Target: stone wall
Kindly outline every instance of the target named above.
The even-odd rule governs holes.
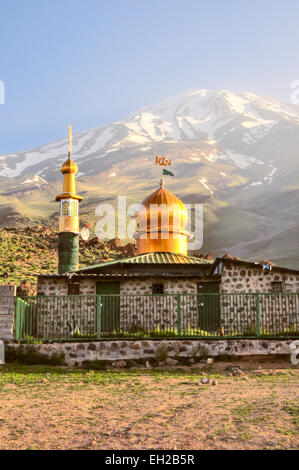
[[[122,330],[136,330],[177,329],[177,299],[175,295],[167,297],[152,296],[152,283],[164,283],[164,294],[190,294],[197,292],[197,283],[201,281],[199,277],[186,279],[178,278],[153,278],[131,279],[120,282],[120,294],[124,297],[120,297],[120,326]],[[71,298],[56,299],[48,298],[46,303],[40,303],[37,308],[37,333],[39,337],[43,337],[46,331],[48,337],[57,337],[57,328],[60,335],[68,334],[76,328],[89,334],[96,332],[96,298],[83,298],[77,301]],[[68,283],[67,279],[47,278],[40,278],[38,284],[38,295],[49,296],[66,296],[68,292]],[[197,326],[196,314],[197,310],[196,296],[187,296],[181,299],[181,315],[183,324],[190,324],[193,328]],[[80,284],[80,295],[96,295],[96,281],[92,279],[81,279]],[[62,311],[64,316],[62,322]],[[146,294],[150,294],[147,298]]]
[[[224,294],[221,298],[221,309],[222,325],[225,333],[242,331],[250,335],[254,335],[257,327],[257,305],[259,310],[259,319],[261,331],[277,333],[284,330],[289,331],[298,330],[299,326],[299,294],[293,296],[291,293],[299,293],[299,274],[286,272],[275,270],[264,270],[261,265],[251,266],[239,264],[225,262],[223,263],[220,287],[220,291]],[[283,292],[290,292],[289,296],[281,295],[278,293],[273,293],[272,282],[282,282],[282,288]],[[229,293],[249,293],[249,295],[237,296],[229,295]],[[255,293],[268,294],[266,295],[260,295],[258,301]]]
[[[262,266],[257,264],[255,267],[248,266],[245,262],[244,265],[227,262],[223,262],[220,287],[221,292],[234,293],[242,292],[261,293],[268,293],[272,292],[271,285],[272,282],[282,282],[283,288],[283,292],[299,292],[299,272],[298,274],[290,272],[291,273],[275,270],[275,269],[271,271],[266,269],[264,270]]]
[[[7,286],[3,285],[0,288],[0,339],[11,339],[13,336],[14,308],[14,298],[16,291],[16,287],[12,285]]]
[[[181,293],[197,293],[197,283],[201,281],[200,277],[186,278],[141,278],[125,280],[120,282],[120,293],[125,295],[148,294],[152,294],[152,283],[164,283],[164,294]],[[68,285],[71,281],[60,278],[51,277],[47,278],[41,278],[38,280],[37,295],[42,295],[46,296],[53,295],[67,295],[68,291]],[[93,279],[80,279],[82,280],[73,282],[80,282],[80,295],[96,294],[96,282],[101,282],[100,280],[96,281]],[[111,282],[114,282],[112,278]]]
[[[164,294],[191,293],[197,293],[197,283],[200,282],[200,277],[186,278],[154,278],[142,279],[136,279],[128,280],[121,282],[120,291],[121,294],[129,295],[140,294],[152,294],[152,283],[158,284],[163,283],[164,287]]]
[[[141,330],[153,330],[157,329],[162,330],[177,329],[177,298],[175,294],[197,294],[197,283],[200,282],[200,278],[193,278],[168,278],[151,278],[139,280],[128,280],[121,283],[120,289],[120,293],[126,296],[120,299],[120,314],[121,328],[125,330],[128,329],[132,330],[136,329]],[[197,326],[197,309],[196,296],[190,296],[186,295],[181,298],[181,312],[182,326],[187,326],[188,322],[193,328]],[[164,284],[164,294],[172,294],[167,297],[159,296],[152,296],[152,283]],[[141,296],[136,298],[136,295]]]
[[[37,291],[37,295],[49,296],[52,295],[68,295],[68,285],[71,281],[66,279],[58,278],[52,277],[54,278],[48,277],[50,278],[42,278],[38,279]],[[80,282],[80,294],[83,295],[96,294],[96,284],[94,280],[90,279],[81,279]]]
[[[96,296],[51,296],[44,298],[38,299],[36,303],[34,301],[30,309],[36,321],[35,331],[28,335],[40,338],[54,339],[60,338],[64,339],[74,336],[75,334],[94,335],[96,331]]]
[[[120,298],[105,302],[104,310],[111,309],[111,318],[118,318],[117,308],[120,312],[120,324],[116,323],[114,330],[120,326],[121,331],[147,331],[151,330],[170,331],[177,330],[178,323],[177,314],[178,310],[176,294],[181,294],[181,330],[192,335],[192,330],[214,331],[219,335],[240,335],[255,336],[258,326],[257,305],[259,309],[260,330],[265,333],[276,333],[297,331],[299,327],[299,294],[293,295],[268,294],[272,283],[281,280],[289,291],[297,289],[297,275],[273,271],[264,271],[261,266],[250,268],[246,265],[242,266],[224,262],[220,290],[222,294],[220,299],[210,296],[200,299],[195,295],[197,291],[197,283],[203,281],[200,277],[188,278],[147,278],[127,279],[120,282]],[[79,298],[68,296],[64,297],[68,291],[67,279],[40,279],[39,294],[60,296],[62,298],[47,297],[47,303],[41,303],[37,310],[38,336],[51,338],[67,337],[77,329],[84,334],[95,334],[97,330],[96,319],[97,306],[95,296],[97,282],[93,279],[80,279],[80,294],[92,296]],[[152,283],[163,283],[166,296],[152,296]],[[232,295],[231,292],[248,293],[243,295]],[[257,299],[256,292],[266,293]],[[108,325],[111,331],[111,321]]]
[[[281,294],[277,293],[269,294],[258,294],[250,293],[242,295],[227,294],[223,293],[220,298],[221,310],[221,323],[224,334],[234,334],[243,333],[249,336],[255,336],[259,327],[261,333],[270,333],[275,334],[285,332],[293,333],[299,330],[299,294]]]
[[[40,278],[38,279],[37,290],[37,295],[49,296],[52,295],[67,295],[68,293],[68,283],[66,279],[54,278]]]
[[[295,351],[296,347],[293,341],[289,340],[250,340],[244,339],[242,340],[164,340],[140,341],[104,341],[85,343],[61,343],[26,345],[20,345],[24,348],[33,348],[43,354],[50,356],[55,353],[64,353],[65,357],[65,363],[69,365],[78,365],[87,360],[103,360],[107,361],[124,360],[143,358],[155,358],[160,350],[166,350],[169,357],[192,357],[204,353],[210,356],[226,355],[237,356],[270,355],[289,355]],[[18,348],[21,346],[11,342],[8,347],[14,348]]]

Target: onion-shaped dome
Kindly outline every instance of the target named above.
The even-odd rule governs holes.
[[[161,187],[145,199],[141,204],[137,214],[138,219],[137,222],[138,231],[135,235],[137,239],[137,254],[155,252],[169,252],[187,254],[187,241],[190,235],[185,229],[188,219],[188,213],[182,201],[169,191],[164,188],[161,181]]]
[[[75,162],[69,157],[64,163],[62,166],[61,170],[62,174],[76,174],[78,170],[78,168]]]

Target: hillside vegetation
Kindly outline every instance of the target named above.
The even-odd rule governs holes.
[[[43,226],[35,226],[24,229],[18,228],[0,228],[0,284],[15,284],[23,295],[31,295],[35,294],[36,288],[36,275],[44,273],[56,273],[58,264],[57,249],[58,232]],[[80,266],[102,262],[128,256],[134,255],[134,244],[123,245],[121,241],[117,239],[110,240],[109,242],[101,242],[96,238],[92,238],[86,242],[80,239]]]

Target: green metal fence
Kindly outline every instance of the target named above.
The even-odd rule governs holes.
[[[15,340],[28,342],[36,340],[44,341],[113,338],[153,338],[157,337],[180,338],[188,337],[205,338],[225,338],[294,337],[299,337],[299,293],[279,293],[267,294],[249,293],[239,294],[231,293],[195,294],[131,295],[89,295],[67,296],[43,296],[16,298],[15,319]]]

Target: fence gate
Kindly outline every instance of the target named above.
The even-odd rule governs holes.
[[[30,303],[23,299],[17,297],[15,301],[15,339],[19,341],[26,337],[34,336],[36,334],[35,327],[35,321],[36,317],[32,302]]]
[[[100,318],[100,332],[118,331],[120,327],[120,298],[118,294],[120,293],[120,283],[102,282],[104,283],[96,283],[96,292],[97,296],[101,295],[100,302],[97,302],[97,317]]]
[[[219,287],[219,283],[211,282],[207,283],[197,283],[197,293],[202,295],[197,295],[198,328],[201,330],[210,331],[217,331],[220,325],[220,304]]]

